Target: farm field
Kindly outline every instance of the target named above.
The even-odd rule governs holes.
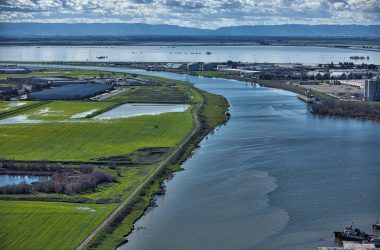
[[[141,76],[133,76],[152,81],[155,85],[139,86],[132,86],[128,92],[124,92],[101,101],[66,101],[30,102],[18,107],[11,107],[15,112],[4,114],[0,120],[21,117],[34,122],[0,124],[0,171],[19,171],[25,174],[35,174],[41,171],[56,176],[65,171],[79,172],[81,168],[90,168],[94,171],[102,171],[112,177],[111,181],[101,183],[90,189],[78,192],[41,191],[35,191],[27,193],[1,193],[0,201],[0,249],[74,249],[118,206],[127,198],[131,200],[123,206],[122,212],[107,225],[107,230],[100,233],[87,247],[103,249],[114,249],[131,229],[135,220],[141,216],[149,205],[154,194],[161,192],[161,181],[171,173],[180,169],[178,163],[188,155],[196,144],[195,138],[182,146],[183,141],[193,132],[197,123],[194,119],[195,111],[206,132],[225,120],[225,103],[212,101],[205,93],[181,82],[157,77]],[[125,103],[174,103],[189,104],[189,108],[183,112],[170,112],[157,115],[148,115],[125,118],[99,119],[92,118]],[[99,77],[132,77],[133,75],[84,70],[58,69],[41,72],[35,72],[28,75],[62,75],[76,78]],[[0,109],[7,106],[8,102],[0,101]],[[89,207],[92,211],[77,209],[80,207]],[[37,105],[27,108],[19,108],[27,105]],[[215,100],[224,99],[213,95]],[[54,185],[59,182],[52,177]],[[173,153],[180,144],[178,153]],[[75,174],[71,183],[75,184]],[[205,119],[205,114],[211,119]],[[61,170],[54,170],[55,166]],[[216,117],[213,111],[218,112]],[[201,137],[198,131],[197,136]]]
[[[103,102],[81,101],[52,101],[41,106],[34,108],[29,109],[25,111],[18,112],[16,115],[27,115],[28,119],[37,120],[43,120],[56,121],[60,120],[84,118],[86,117],[86,112],[90,112],[88,114],[110,108],[116,104],[112,102]]]
[[[79,122],[54,122],[48,123],[24,124],[0,125],[0,158],[6,159],[25,160],[76,161],[94,161],[100,157],[120,156],[145,147],[173,147],[192,130],[192,121],[191,110],[181,113],[168,113],[152,116],[144,116],[121,119],[114,119],[103,121],[97,121]]]
[[[18,201],[0,201],[0,249],[74,249],[82,240],[86,236],[109,214],[115,206],[115,204],[93,204],[77,203]],[[85,210],[89,208],[92,211]]]
[[[69,69],[50,69],[52,70],[32,72],[24,74],[0,74],[0,81],[5,79],[9,77],[14,77],[35,76],[55,76],[60,75],[68,77],[77,78],[84,79],[82,78],[99,77],[97,76],[104,77],[115,77],[130,76],[129,74],[119,73],[108,72],[104,72],[93,70],[89,70]]]
[[[11,111],[15,111],[15,110],[33,105],[39,103],[39,101],[0,101],[0,114]]]
[[[167,86],[138,86],[133,88],[129,91],[112,97],[107,101],[117,101],[138,102],[162,103],[184,103],[188,101],[187,96],[176,88]]]

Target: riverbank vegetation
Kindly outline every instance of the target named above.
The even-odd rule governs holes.
[[[199,124],[184,146],[179,148],[178,152],[169,159],[170,160],[160,172],[153,178],[149,181],[149,185],[144,186],[128,205],[119,213],[117,217],[112,220],[90,243],[86,249],[109,249],[122,244],[126,242],[126,237],[133,229],[134,222],[144,214],[148,206],[154,206],[154,196],[159,195],[165,192],[162,182],[176,171],[181,170],[180,165],[186,158],[190,156],[202,139],[216,127],[221,125],[226,122],[229,116],[227,110],[229,105],[227,101],[224,97],[215,95],[202,91],[193,89],[194,93],[193,99],[199,100],[203,103],[197,111],[197,116],[199,120]]]
[[[312,111],[314,114],[323,115],[327,115],[337,117],[344,117],[362,119],[375,120],[380,121],[380,103],[356,102],[352,102],[332,100],[326,100],[319,103],[315,103],[311,105]]]
[[[21,116],[39,123],[0,124],[0,174],[37,174],[50,175],[52,179],[48,182],[29,185],[24,184],[0,188],[0,223],[7,226],[2,228],[0,238],[2,249],[14,249],[37,248],[55,249],[59,248],[70,249],[76,248],[107,216],[127,198],[132,198],[91,243],[89,248],[94,247],[106,249],[114,248],[124,240],[124,236],[132,229],[134,221],[142,215],[151,202],[154,194],[163,192],[161,185],[162,181],[173,172],[180,169],[179,165],[192,151],[207,133],[226,121],[228,104],[224,98],[204,92],[182,82],[155,77],[137,76],[156,82],[156,86],[137,87],[103,101],[54,101],[40,104],[40,106],[19,110],[0,119],[6,119]],[[191,105],[186,111],[182,112],[103,120],[97,120],[92,117],[124,103],[130,102],[153,103],[181,103]],[[74,72],[78,78],[101,74],[96,71],[85,71],[80,76],[80,70],[64,70]],[[81,113],[87,113],[76,118],[72,117]],[[148,179],[145,185],[139,185]]]

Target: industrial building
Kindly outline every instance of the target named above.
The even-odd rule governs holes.
[[[29,70],[24,68],[0,68],[0,74],[24,74],[29,72]]]
[[[231,67],[227,66],[229,65],[217,65],[217,69],[218,71],[223,70]]]
[[[64,76],[57,76],[37,77],[29,76],[27,77],[11,77],[7,78],[7,82],[11,83],[15,83],[21,85],[26,84],[24,85],[41,86],[61,86],[69,84],[84,84],[88,81],[72,79],[63,77]]]
[[[202,63],[201,69],[205,71],[211,71],[216,69],[218,64],[216,63],[204,63],[203,65]]]
[[[380,101],[380,78],[376,77],[378,78],[370,79],[365,81],[365,99],[368,101]]]
[[[34,77],[28,76],[23,76],[21,77],[8,77],[7,80],[8,83],[12,83],[21,85],[23,84],[32,85],[32,84]]]
[[[44,90],[28,94],[28,99],[35,100],[73,100],[84,99],[99,94],[108,90],[112,89],[112,85],[100,84],[69,84],[63,86]]]
[[[187,70],[190,71],[196,71],[200,70],[201,63],[195,62],[191,63],[188,63],[187,66]]]
[[[166,66],[166,68],[174,70],[185,70],[187,69],[187,65],[182,63],[168,63]]]

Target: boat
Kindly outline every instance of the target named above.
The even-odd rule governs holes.
[[[380,238],[370,234],[368,234],[361,230],[357,228],[353,229],[353,225],[347,227],[342,231],[335,231],[334,234],[336,238],[342,241],[347,241],[363,243],[368,243],[373,244],[377,247],[380,247]]]
[[[377,222],[376,223],[372,225],[373,229],[380,229],[379,215],[378,217],[377,215]]]
[[[209,51],[206,52],[207,55],[211,55],[213,53]]]
[[[354,230],[352,224],[350,227],[346,227],[343,231],[335,231],[334,233],[335,237],[343,241],[350,241],[361,242],[365,241],[367,236],[366,233],[363,232],[356,228]]]

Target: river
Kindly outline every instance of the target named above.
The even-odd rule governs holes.
[[[351,224],[369,232],[380,211],[379,181],[380,171],[380,124],[375,122],[314,116],[309,113],[307,105],[296,98],[295,94],[285,91],[256,86],[237,81],[190,76],[191,82],[201,89],[225,96],[230,104],[231,119],[201,143],[201,147],[182,166],[185,170],[175,174],[174,178],[166,182],[167,190],[166,194],[157,198],[157,207],[153,208],[136,223],[136,228],[128,237],[128,243],[119,248],[123,250],[159,249],[315,249],[319,246],[334,246],[333,232]],[[108,70],[140,73],[182,80],[186,76],[164,72],[150,72],[109,68]],[[97,67],[81,67],[88,69]]]
[[[101,62],[101,61],[137,62],[221,62],[229,60],[254,63],[252,62],[266,63],[264,62],[289,63],[329,63],[348,62],[374,64],[380,64],[380,52],[333,48],[305,46],[0,46],[0,61],[88,61]],[[350,56],[359,56],[369,57],[369,60],[356,60],[350,59]],[[108,58],[98,59],[105,56]]]

